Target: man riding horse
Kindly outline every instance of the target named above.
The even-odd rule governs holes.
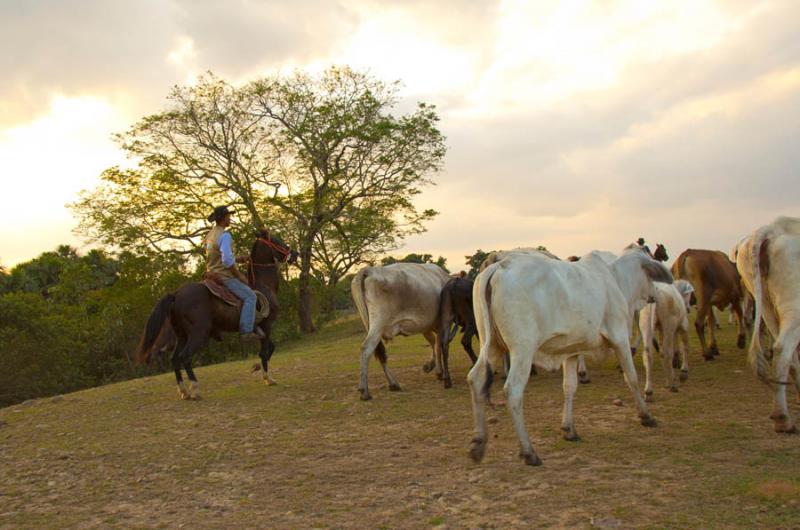
[[[253,290],[248,285],[247,279],[237,267],[237,262],[245,262],[249,261],[249,256],[243,256],[235,257],[232,245],[232,236],[226,229],[231,223],[231,217],[234,212],[224,205],[216,207],[208,218],[208,222],[215,222],[215,226],[210,230],[205,240],[207,260],[206,267],[207,274],[216,275],[226,287],[243,302],[239,323],[239,331],[241,339],[260,340],[265,338],[264,332],[259,328],[255,327],[255,316],[257,296]]]

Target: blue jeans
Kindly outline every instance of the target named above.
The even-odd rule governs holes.
[[[239,333],[252,333],[254,329],[256,302],[257,300],[255,292],[248,286],[236,278],[227,278],[223,280],[224,285],[239,298],[243,301],[243,306],[240,314]]]

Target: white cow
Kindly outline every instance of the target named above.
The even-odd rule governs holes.
[[[753,330],[748,360],[759,378],[775,389],[772,417],[776,432],[795,433],[798,428],[788,410],[785,387],[792,383],[789,378],[793,373],[795,386],[800,392],[800,362],[797,349],[800,342],[800,265],[800,218],[779,217],[772,223],[758,229],[739,245],[737,256],[737,268],[745,286],[753,296],[755,304],[755,324],[763,319],[770,333],[774,337],[772,367],[761,345],[760,333]]]
[[[365,267],[356,274],[351,283],[351,294],[367,333],[361,349],[360,380],[359,388],[362,401],[371,399],[368,387],[368,363],[372,353],[381,363],[391,391],[400,391],[400,386],[388,368],[385,347],[382,340],[389,340],[398,335],[423,334],[433,349],[432,360],[439,374],[441,368],[436,361],[439,357],[437,335],[440,297],[442,289],[451,277],[440,267],[433,264],[397,263],[382,267]]]
[[[578,375],[580,384],[587,384],[591,382],[585,360],[584,356],[579,356],[578,361]],[[606,264],[610,265],[618,259],[617,255],[609,251],[603,251],[597,250],[593,253],[601,258]],[[641,252],[649,256],[646,250],[636,243],[632,243],[623,249],[623,253],[633,250]],[[642,339],[641,333],[639,334],[635,342],[632,343],[631,350],[634,354]],[[634,323],[637,319],[638,309],[633,309],[632,312]]]
[[[693,288],[687,280],[676,280],[674,284],[654,283],[655,293],[655,303],[649,304],[640,311],[639,322],[640,333],[644,342],[644,350],[643,357],[646,375],[645,400],[652,403],[653,388],[652,365],[656,350],[656,331],[660,332],[660,349],[667,386],[673,392],[678,392],[678,379],[685,381],[688,377],[688,308]],[[680,377],[675,373],[673,363],[676,345],[681,354],[681,366]]]
[[[522,397],[533,363],[551,370],[563,367],[564,403],[562,429],[566,440],[578,440],[572,417],[572,401],[577,385],[577,355],[584,354],[599,357],[615,352],[622,367],[626,381],[637,405],[642,424],[649,427],[656,424],[639,392],[637,377],[630,353],[629,338],[633,309],[642,307],[652,292],[652,279],[671,283],[672,277],[665,268],[641,252],[626,252],[609,267],[598,254],[591,253],[575,263],[554,260],[538,255],[512,255],[484,270],[476,279],[473,292],[473,301],[481,348],[478,360],[469,373],[476,430],[470,453],[473,460],[480,461],[485,453],[487,438],[484,406],[488,398],[495,365],[499,366],[505,353],[509,353],[511,366],[504,388],[521,447],[521,455],[529,466],[541,464],[532,447],[525,428],[522,410]]]

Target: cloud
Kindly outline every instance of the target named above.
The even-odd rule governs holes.
[[[445,170],[434,178],[441,184],[423,195],[422,202],[443,212],[427,233],[409,240],[410,249],[457,255],[483,248],[543,244],[560,253],[579,253],[595,247],[617,250],[639,235],[680,246],[687,242],[727,249],[728,242],[781,213],[791,213],[800,189],[798,139],[800,130],[800,3],[790,0],[756,3],[737,0],[676,2],[602,1],[578,0],[573,2],[373,0],[244,1],[232,3],[182,0],[85,0],[0,2],[0,46],[13,52],[0,55],[5,82],[0,86],[0,131],[18,123],[36,124],[51,115],[53,99],[93,97],[113,107],[116,118],[96,125],[103,139],[117,126],[161,109],[170,86],[208,69],[233,82],[297,67],[319,68],[332,63],[349,63],[386,80],[404,80],[402,112],[418,99],[438,105],[449,147]]]

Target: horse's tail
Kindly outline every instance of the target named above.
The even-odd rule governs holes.
[[[748,362],[760,380],[769,384],[769,361],[767,360],[760,341],[759,324],[761,320],[761,314],[764,303],[764,288],[763,281],[769,271],[768,242],[768,232],[759,229],[753,235],[750,242],[751,255],[750,255],[753,277],[755,312],[754,325],[748,357]]]
[[[356,274],[351,283],[351,295],[357,310],[367,331],[369,330],[369,317],[364,287],[364,282],[372,267],[365,267]]]
[[[150,315],[147,322],[142,336],[135,352],[134,357],[136,364],[144,364],[149,362],[153,345],[158,337],[167,318],[169,318],[172,306],[175,300],[175,295],[171,293],[161,298]]]

